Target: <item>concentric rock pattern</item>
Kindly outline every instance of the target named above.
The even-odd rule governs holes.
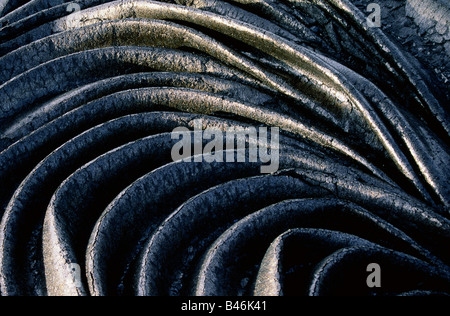
[[[371,0],[136,0],[118,1],[96,0],[0,0],[0,16],[0,289],[2,295],[419,295],[450,294],[450,175],[449,152],[450,8],[446,0],[380,0],[382,28],[368,28],[366,9]],[[178,126],[193,130],[200,118],[203,126],[224,131],[239,127],[280,127],[279,170],[271,174],[261,174],[261,162],[212,162],[207,152],[198,162],[174,162],[170,153],[176,141],[170,134]],[[368,264],[377,263],[381,269],[381,287],[367,287]],[[237,158],[238,152],[224,150],[214,154]]]

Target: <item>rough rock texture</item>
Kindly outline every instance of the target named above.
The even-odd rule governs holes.
[[[62,0],[0,0],[0,257],[0,295],[450,295],[450,117],[450,6],[447,0],[160,0],[84,0],[69,2]],[[172,151],[177,141],[170,132],[183,126],[193,138],[203,135],[200,145],[209,145],[205,130],[224,131],[279,127],[279,144],[260,141],[257,145],[271,153],[280,151],[277,172],[260,173],[265,162],[229,148],[217,148],[214,153],[190,151],[197,157],[190,162],[173,160]],[[381,28],[369,27],[367,6],[377,2],[381,9]],[[371,262],[381,267],[382,287],[371,287],[366,283]],[[245,139],[249,150],[253,140]]]

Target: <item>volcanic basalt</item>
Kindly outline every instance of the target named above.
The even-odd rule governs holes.
[[[367,21],[369,0],[125,0],[121,1],[87,0],[68,2],[61,0],[0,0],[0,267],[0,295],[384,295],[450,295],[450,122],[448,109],[450,102],[450,6],[447,0],[381,0],[381,28],[369,27]],[[279,171],[261,175],[261,162],[173,161],[170,153],[176,141],[170,133],[179,126],[193,131],[200,118],[204,129],[226,130],[250,127],[279,127]],[[366,283],[368,264],[376,263],[381,267],[382,287],[369,287]],[[238,156],[237,150],[222,150],[213,154]]]

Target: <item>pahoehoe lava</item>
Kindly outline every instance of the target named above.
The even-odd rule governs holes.
[[[450,6],[447,0],[380,0],[382,27],[371,27],[367,22],[369,0],[76,0],[0,0],[0,292],[2,296],[88,295],[96,296],[137,295],[151,296],[326,295],[450,295],[450,117]],[[261,174],[261,161],[236,162],[241,152],[224,148],[213,153],[201,153],[191,162],[173,160],[171,154],[176,141],[171,134],[176,127],[187,128],[193,136],[201,121],[203,130],[227,131],[252,127],[280,128],[279,144],[258,143],[268,151],[279,150],[279,170]],[[375,262],[381,267],[382,287],[367,286],[367,266]]]

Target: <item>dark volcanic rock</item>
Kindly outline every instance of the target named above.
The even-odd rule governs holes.
[[[394,295],[409,296],[450,295],[450,149],[450,7],[447,0],[341,0],[248,0],[81,0],[68,3],[63,0],[0,1],[0,249],[0,295]],[[381,288],[368,283],[371,266],[381,268]],[[380,6],[380,27],[372,27],[367,20],[377,13],[367,9],[373,4]]]

